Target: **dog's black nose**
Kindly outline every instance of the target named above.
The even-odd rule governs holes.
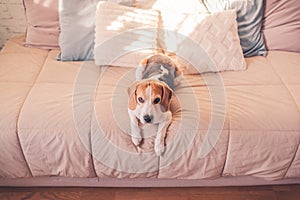
[[[146,123],[151,123],[152,119],[153,118],[148,115],[146,115],[143,117]]]

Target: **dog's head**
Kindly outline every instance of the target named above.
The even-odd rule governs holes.
[[[153,124],[161,122],[161,114],[169,110],[170,108],[170,104],[172,96],[172,90],[165,84],[155,80],[138,81],[134,83],[128,88],[129,100],[129,109],[134,111],[136,116],[142,124],[149,123],[153,123]]]

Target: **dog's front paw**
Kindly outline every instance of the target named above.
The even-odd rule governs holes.
[[[132,137],[132,139],[131,137],[132,141],[135,146],[139,146],[141,144],[142,140],[142,138],[140,137]]]
[[[154,149],[157,156],[162,156],[165,151],[165,147],[164,143],[155,143],[155,145]]]

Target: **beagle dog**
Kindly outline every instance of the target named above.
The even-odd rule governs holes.
[[[182,73],[171,59],[168,56],[157,54],[143,59],[140,63],[136,71],[136,81],[128,89],[129,98],[128,109],[128,114],[129,112],[132,141],[136,146],[139,146],[142,140],[142,135],[141,126],[145,124],[154,124],[158,125],[155,142],[154,149],[158,156],[162,155],[165,149],[165,142],[164,142],[167,130],[172,120],[172,114],[170,110],[170,104],[175,86],[182,75]]]

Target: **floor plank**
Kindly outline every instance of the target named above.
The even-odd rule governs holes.
[[[95,199],[104,200],[148,200],[152,199],[161,200],[197,200],[201,199],[210,200],[300,200],[300,185],[280,185],[278,186],[266,186],[244,187],[202,187],[180,188],[80,188],[76,187],[60,188],[43,187],[37,188],[20,188],[4,187],[0,188],[0,200],[17,200],[22,199],[41,200],[45,199],[78,200],[97,200]]]

